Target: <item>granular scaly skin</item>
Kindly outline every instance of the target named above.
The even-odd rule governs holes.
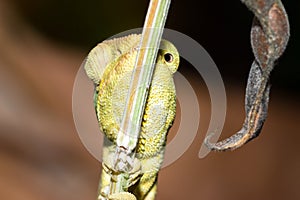
[[[175,47],[168,41],[162,40],[156,63],[155,69],[150,87],[141,126],[141,130],[137,145],[135,150],[141,166],[141,172],[139,180],[129,187],[128,191],[134,194],[137,199],[154,199],[156,191],[156,182],[158,172],[163,160],[163,156],[166,142],[166,137],[169,129],[174,121],[176,109],[176,93],[173,79],[173,75],[177,70],[179,63],[179,55]],[[118,132],[121,131],[120,126],[125,106],[133,70],[138,50],[138,46],[140,39],[140,35],[131,35],[126,37],[105,41],[93,49],[86,60],[85,69],[89,78],[93,80],[95,84],[95,91],[94,100],[96,113],[100,128],[109,140],[115,144]],[[109,184],[109,176],[107,171],[103,170],[100,191]],[[125,199],[126,197],[120,194],[120,199]],[[103,63],[99,64],[100,59]],[[103,198],[100,195],[99,199]]]

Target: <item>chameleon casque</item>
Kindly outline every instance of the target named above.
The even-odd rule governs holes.
[[[160,46],[157,57],[156,64],[146,103],[138,141],[135,150],[135,155],[134,168],[130,172],[130,184],[126,188],[128,192],[124,192],[115,194],[110,194],[110,184],[113,172],[113,158],[109,155],[113,154],[116,144],[117,135],[120,130],[121,123],[128,92],[130,85],[130,81],[138,51],[138,47],[142,36],[134,34],[128,36],[104,41],[91,50],[85,62],[84,66],[87,76],[93,81],[95,86],[94,97],[94,105],[100,129],[106,136],[104,140],[102,171],[99,187],[99,194],[98,199],[124,199],[153,200],[155,197],[157,186],[156,187],[158,173],[163,160],[167,134],[175,118],[176,106],[176,94],[173,76],[179,65],[179,53],[173,44],[166,40],[162,40]]]

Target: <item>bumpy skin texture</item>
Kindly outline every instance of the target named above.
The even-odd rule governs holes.
[[[159,52],[157,58],[155,70],[149,91],[142,123],[140,136],[136,148],[136,157],[139,161],[140,169],[133,172],[132,185],[128,186],[128,192],[134,194],[137,199],[154,199],[156,191],[156,183],[158,172],[163,160],[163,156],[166,142],[166,137],[169,129],[174,121],[176,109],[176,96],[173,75],[177,70],[179,63],[179,55],[174,45],[167,41],[162,40]],[[129,36],[106,41],[102,42],[90,52],[85,64],[85,70],[90,79],[94,81],[95,85],[95,91],[94,100],[96,113],[100,128],[106,136],[114,145],[119,131],[127,96],[133,69],[137,54],[140,35],[129,35]],[[107,170],[103,169],[100,186],[100,192],[104,197],[110,181],[109,166]],[[117,199],[132,199],[123,194],[120,194],[110,198]],[[110,150],[107,147],[103,155],[107,155]]]

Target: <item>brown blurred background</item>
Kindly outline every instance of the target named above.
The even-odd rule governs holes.
[[[95,199],[100,171],[100,163],[92,157],[80,142],[72,118],[72,92],[73,82],[77,71],[89,50],[99,42],[119,32],[142,26],[148,4],[145,0],[128,1],[70,0],[0,0],[0,199],[45,200],[49,199],[64,200],[90,200]],[[191,66],[186,62],[182,62],[180,72],[186,75],[196,88],[201,110],[200,130],[193,144],[178,161],[161,171],[159,178],[159,191],[157,199],[208,199],[212,200],[267,199],[300,199],[300,153],[299,149],[300,134],[299,77],[300,73],[298,60],[299,44],[299,1],[285,0],[284,3],[291,22],[291,38],[287,49],[272,74],[272,87],[268,118],[260,136],[242,148],[232,152],[220,153],[211,153],[204,159],[198,159],[198,153],[209,123],[210,113],[210,100],[204,83],[200,77],[193,75]],[[202,2],[200,7],[192,0],[172,1],[166,27],[179,31],[197,40],[208,52],[216,63],[224,79],[228,100],[228,109],[225,127],[222,134],[223,138],[238,130],[242,124],[244,115],[243,104],[246,79],[253,57],[250,46],[249,34],[253,15],[238,1]]]

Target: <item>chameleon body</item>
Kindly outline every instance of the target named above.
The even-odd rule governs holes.
[[[142,36],[134,34],[124,37],[105,41],[99,44],[89,53],[84,66],[87,75],[95,83],[94,103],[97,117],[100,129],[106,136],[104,143],[103,156],[103,168],[99,188],[99,195],[98,199],[136,199],[140,200],[144,199],[151,200],[155,199],[157,177],[163,158],[166,142],[166,137],[169,129],[174,121],[176,109],[176,93],[173,79],[173,75],[177,70],[179,63],[179,55],[174,45],[165,40],[161,41],[160,49],[158,52],[155,69],[150,87],[141,126],[141,130],[135,151],[135,158],[134,167],[129,178],[131,184],[127,186],[127,192],[116,194],[109,194],[113,171],[112,172],[113,158],[109,155],[113,154],[115,148],[117,135],[120,130],[121,123],[129,87],[134,66],[138,51],[138,46]]]

